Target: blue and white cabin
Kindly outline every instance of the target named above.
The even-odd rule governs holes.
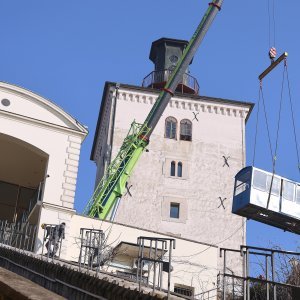
[[[235,182],[233,198],[233,205],[232,212],[238,215],[289,231],[300,234],[300,183],[275,175],[274,175],[271,192],[270,188],[273,174],[257,168],[250,166],[239,171],[235,177]]]

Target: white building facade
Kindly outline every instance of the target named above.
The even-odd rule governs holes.
[[[0,220],[4,220],[10,223],[16,223],[25,221],[32,225],[36,225],[38,230],[35,246],[36,250],[40,249],[43,241],[43,232],[38,224],[51,222],[50,215],[55,215],[55,224],[65,222],[69,229],[71,216],[75,213],[74,206],[74,201],[81,144],[87,134],[87,130],[76,120],[52,102],[32,92],[17,86],[1,82],[0,87],[0,192]]]

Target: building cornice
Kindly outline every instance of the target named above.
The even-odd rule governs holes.
[[[35,101],[54,111],[71,124],[77,129],[73,131],[80,131],[86,135],[87,135],[88,132],[86,128],[72,116],[64,111],[64,110],[57,105],[51,101],[33,92],[19,86],[0,81],[0,89],[6,92],[21,96],[26,98],[32,101]]]
[[[3,110],[0,109],[0,115],[9,119],[11,119],[29,124],[31,123],[31,124],[45,128],[45,127],[51,130],[53,130],[61,132],[66,132],[81,136],[82,140],[85,138],[87,133],[67,127],[62,126],[44,121],[32,118],[26,116]]]
[[[92,149],[90,157],[90,160],[94,161],[95,159],[95,155],[97,147],[99,135],[101,131],[101,129],[103,130],[104,129],[100,127],[104,117],[104,108],[108,101],[111,101],[111,97],[109,97],[109,93],[111,90],[111,88],[116,88],[116,83],[114,83],[106,82],[105,85],[103,92],[101,104],[100,106],[98,118],[96,128],[93,142]]]
[[[234,117],[247,118],[249,113],[250,107],[244,105],[240,103],[233,102],[217,101],[213,98],[206,97],[192,98],[184,98],[178,95],[174,95],[170,101],[169,100],[168,106],[171,108],[207,113],[211,113]],[[148,93],[142,93],[139,91],[129,90],[120,88],[118,100],[130,102],[134,103],[147,104],[153,105],[158,97],[158,94]]]
[[[179,93],[180,92],[175,92],[173,99],[171,101],[176,98],[182,100],[184,99],[198,101],[223,104],[223,105],[227,104],[235,106],[241,106],[245,108],[248,108],[248,114],[246,117],[246,121],[247,121],[251,113],[254,106],[254,103],[246,101],[233,100],[229,99],[213,97],[196,95]],[[147,88],[143,87],[124,84],[120,84],[120,90],[123,89],[129,91],[134,91],[146,93],[151,95],[155,97],[158,97],[160,90],[155,89],[151,88]],[[106,84],[114,86],[116,85],[116,83],[110,82],[106,82]]]
[[[245,118],[245,122],[247,122],[254,107],[254,103],[245,101],[238,101],[220,98],[178,93],[176,92],[169,104],[172,107],[180,106],[184,109],[197,110],[210,113],[214,113]],[[142,103],[146,103],[153,104],[160,92],[159,90],[144,87],[118,83],[119,87],[119,99],[127,100],[127,96],[129,101],[136,101]],[[104,116],[104,108],[107,101],[111,101],[111,97],[108,97],[110,90],[116,88],[117,83],[111,82],[106,82],[104,87],[100,109],[96,128],[94,138],[90,159],[94,161],[99,136],[101,128],[101,124]]]
[[[46,202],[42,202],[42,207],[46,209],[52,210],[60,212],[63,212],[71,215],[75,215],[76,214],[76,210],[68,208],[58,205],[51,204]]]

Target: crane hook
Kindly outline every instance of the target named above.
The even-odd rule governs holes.
[[[273,63],[275,58],[276,58],[277,52],[275,47],[271,47],[269,51],[269,58],[270,58],[272,63]]]

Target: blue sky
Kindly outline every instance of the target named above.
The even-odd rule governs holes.
[[[96,167],[89,159],[104,83],[110,81],[140,85],[143,78],[154,68],[148,59],[151,42],[161,37],[184,39],[190,38],[207,8],[207,1],[157,0],[150,1],[132,0],[90,1],[69,0],[61,1],[15,0],[5,1],[1,0],[0,5],[1,10],[0,29],[1,36],[0,59],[0,80],[19,85],[51,99],[89,128],[90,133],[85,142],[82,149],[76,198],[76,208],[81,211],[92,192]],[[199,80],[201,95],[256,102],[258,97],[258,76],[268,65],[269,34],[267,0],[233,1],[226,1],[194,59],[190,73]],[[300,7],[299,1],[294,0],[284,1],[274,0],[276,7],[276,47],[279,53],[289,51],[288,66],[294,104],[295,116],[299,115],[300,78],[299,33],[300,21],[298,14]],[[278,157],[278,174],[300,181],[297,164],[290,117],[287,106],[284,106]],[[290,250],[295,249],[298,245],[298,236],[251,221],[248,224],[248,244],[266,246],[279,245]],[[264,89],[270,121],[273,142],[274,140],[283,65],[278,67],[264,82]],[[271,169],[270,158],[265,129],[261,127],[257,148],[256,166],[267,170]],[[255,118],[255,110],[247,125],[247,163],[252,164]],[[296,119],[296,128],[299,133],[299,123]]]

